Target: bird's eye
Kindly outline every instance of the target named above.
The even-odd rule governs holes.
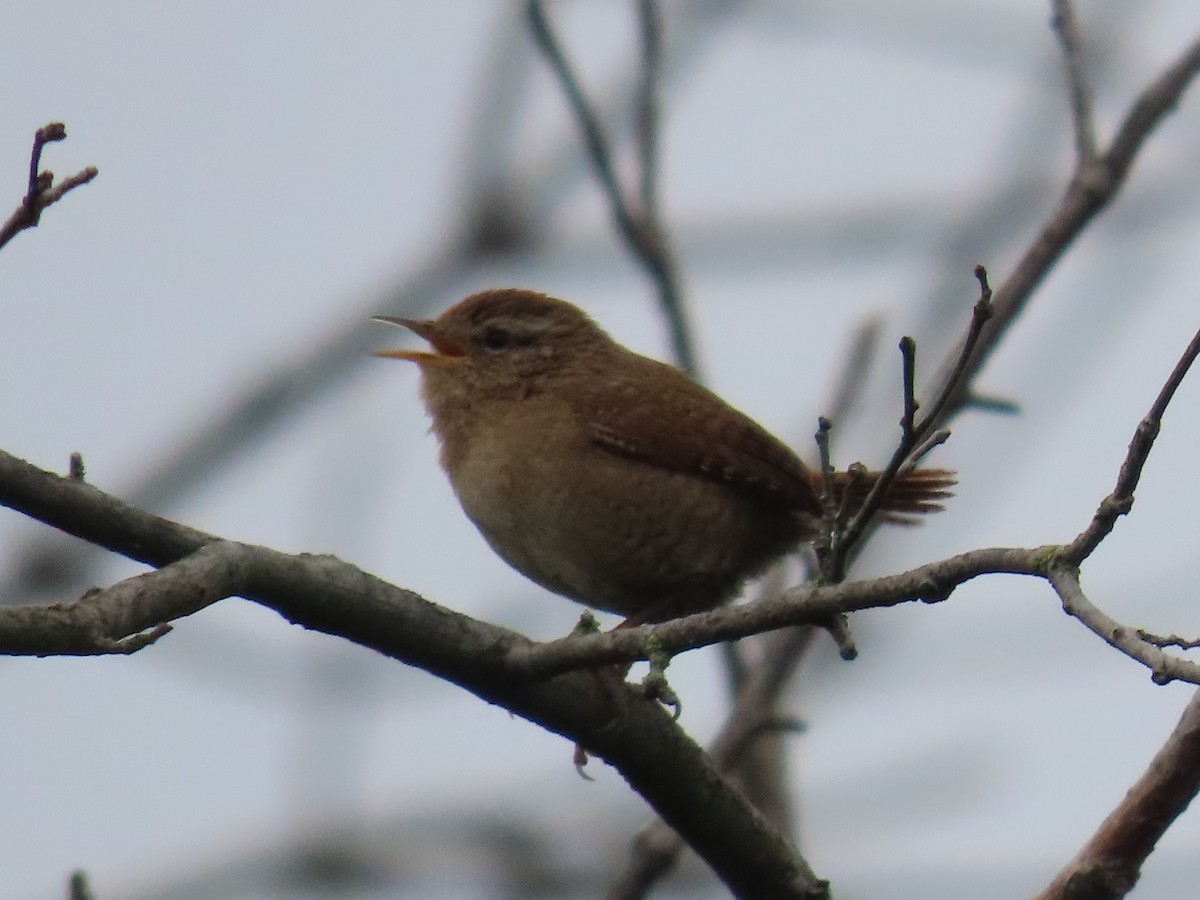
[[[514,341],[514,337],[512,333],[502,328],[493,326],[486,329],[482,336],[482,343],[485,348],[491,351],[501,351],[511,346]]]

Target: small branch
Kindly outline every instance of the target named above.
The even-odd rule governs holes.
[[[908,462],[902,471],[913,468],[930,452],[947,441],[952,433],[949,429],[943,428],[933,433],[912,451]]]
[[[1006,398],[969,391],[962,400],[961,408],[974,410],[994,415],[1018,415],[1021,411],[1020,406],[1014,401]]]
[[[1200,639],[1186,639],[1178,635],[1160,636],[1138,628],[1138,636],[1143,640],[1160,648],[1175,647],[1185,651],[1200,648]]]
[[[530,0],[527,6],[527,15],[535,41],[561,85],[583,135],[587,151],[601,185],[607,197],[621,233],[633,233],[638,230],[617,177],[612,151],[593,107],[587,99],[579,80],[567,59],[563,47],[554,33],[541,0]]]
[[[1194,336],[1163,386],[1147,414],[1138,425],[1119,473],[1114,489],[1101,503],[1088,527],[1064,550],[1063,559],[1075,566],[1081,564],[1113,529],[1118,518],[1128,513],[1132,507],[1134,493],[1146,461],[1161,428],[1162,418],[1170,402],[1200,351],[1200,330]]]
[[[86,479],[86,467],[81,453],[77,452],[72,452],[69,457],[69,462],[68,477],[73,480],[82,481]]]
[[[51,123],[41,128],[35,133],[30,161],[27,192],[18,207],[0,229],[0,249],[21,231],[38,225],[42,211],[49,206],[59,201],[66,193],[94,179],[98,173],[97,167],[88,167],[54,185],[52,172],[39,170],[43,147],[47,143],[61,141],[66,138],[66,129],[62,123]]]
[[[914,423],[917,409],[919,405],[915,397],[915,366],[916,344],[912,337],[905,335],[898,344],[902,360],[902,382],[903,412],[901,420],[902,444],[906,446],[915,445],[915,432]]]
[[[68,884],[68,900],[95,900],[95,896],[91,889],[86,873],[82,870],[75,870],[71,875]]]
[[[28,178],[28,188],[25,203],[32,208],[41,185],[43,174],[39,172],[42,149],[46,143],[64,141],[67,135],[64,123],[54,122],[44,126],[35,133],[31,155]]]
[[[1083,64],[1080,31],[1072,0],[1052,0],[1053,13],[1052,26],[1061,46],[1066,70],[1076,148],[1077,166],[1081,168],[1092,165],[1097,155],[1092,92],[1087,80]]]
[[[130,654],[151,644],[172,630],[167,621],[189,615],[215,602],[241,592],[245,587],[248,557],[239,545],[231,542],[208,544],[185,558],[157,570],[131,577],[103,590],[93,589],[75,601],[42,606],[0,606],[0,655],[22,656]]]
[[[858,655],[858,648],[850,631],[848,619],[845,615],[835,615],[821,624],[824,629],[830,636],[838,650],[839,656],[843,661],[854,661]]]
[[[965,385],[970,377],[970,361],[983,336],[984,327],[995,315],[995,307],[987,270],[983,265],[977,264],[972,271],[980,287],[980,295],[972,310],[972,318],[956,361],[947,378],[943,387],[925,419],[927,430],[941,422],[957,389]]]
[[[1155,683],[1164,685],[1176,679],[1200,686],[1200,664],[1168,655],[1162,648],[1142,637],[1140,630],[1123,625],[1103,612],[1090,601],[1082,590],[1077,570],[1065,563],[1057,563],[1048,568],[1047,577],[1062,601],[1064,610],[1112,647],[1148,668]]]
[[[635,258],[649,273],[657,288],[659,305],[667,321],[675,360],[681,368],[699,380],[700,374],[677,272],[669,248],[658,207],[657,184],[658,124],[639,121],[639,149],[641,208],[637,211],[625,195],[616,171],[613,152],[593,105],[589,102],[560,42],[554,33],[541,0],[529,0],[526,9],[533,37],[562,87],[584,137],[585,147],[610,206],[618,232]],[[656,112],[657,82],[660,76],[661,40],[657,4],[651,0],[639,0],[642,44],[642,82],[639,87],[638,117]]]
[[[833,422],[842,423],[848,419],[861,398],[868,374],[873,364],[882,325],[882,318],[876,314],[863,319],[855,329],[848,348],[844,355],[839,374],[833,381],[835,386],[831,393],[831,399],[827,408],[827,418]]]
[[[1173,732],[1155,755],[1147,769],[1075,857],[1034,900],[1083,900],[1087,898],[1116,898],[1125,896],[1136,884],[1143,864],[1168,828],[1200,791],[1200,692],[1195,692],[1190,700]]]
[[[1200,72],[1200,38],[1196,38],[1180,57],[1141,93],[1119,127],[1103,159],[1112,173],[1107,181],[1110,191],[1114,193],[1123,180],[1146,139],[1168,113],[1176,107],[1184,92]]]
[[[915,418],[918,405],[914,395],[915,367],[915,345],[910,337],[901,341],[904,412],[901,422],[901,440],[888,463],[881,472],[849,525],[836,536],[831,553],[831,580],[840,580],[844,575],[851,552],[862,538],[874,517],[882,506],[884,498],[899,472],[912,462],[917,451],[922,455],[944,440],[938,429],[951,400],[963,387],[970,374],[968,362],[994,312],[992,294],[986,270],[982,265],[976,265],[974,274],[980,285],[980,296],[973,308],[972,318],[956,363],[932,404],[929,412],[917,422]],[[938,440],[930,442],[936,435]]]
[[[833,616],[873,608],[884,608],[915,601],[939,602],[948,598],[958,586],[981,575],[1003,573],[1045,577],[1045,561],[1052,555],[1043,548],[989,548],[970,551],[894,575],[863,581],[818,586],[801,584],[775,596],[664,622],[541,643],[513,645],[505,662],[514,676],[538,680],[568,671],[648,658],[651,652],[675,653],[793,625],[827,626]]]
[[[605,893],[605,900],[641,900],[647,896],[654,885],[672,870],[683,848],[683,841],[679,834],[659,819],[641,828],[633,838],[629,860]]]
[[[851,511],[852,499],[856,485],[866,476],[867,471],[864,465],[857,462],[851,464],[846,471],[847,479],[836,511],[834,527],[837,534],[843,531]],[[826,580],[831,584],[841,578],[832,576]]]
[[[640,29],[641,67],[638,93],[636,141],[638,149],[640,184],[640,202],[643,212],[658,210],[659,109],[659,92],[661,80],[661,31],[660,11],[657,0],[637,0]]]
[[[821,502],[823,523],[822,530],[817,542],[818,554],[829,549],[837,524],[838,506],[834,478],[834,470],[831,459],[830,438],[833,423],[827,418],[821,415],[818,419],[818,428],[814,436],[818,451],[818,456],[822,480]]]

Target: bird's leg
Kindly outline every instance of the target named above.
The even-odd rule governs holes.
[[[641,682],[642,693],[648,700],[656,700],[672,710],[673,718],[677,720],[682,712],[681,700],[668,683],[664,674],[672,656],[651,639],[648,649],[648,659],[651,669]],[[613,630],[634,627],[662,620],[671,617],[660,615],[670,608],[666,601],[644,607],[615,626]],[[624,668],[621,677],[623,681],[628,674],[631,663]]]

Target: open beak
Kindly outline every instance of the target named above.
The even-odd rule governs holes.
[[[445,364],[460,360],[466,355],[466,348],[440,332],[436,322],[432,320],[418,320],[381,315],[371,317],[376,321],[406,328],[423,338],[432,346],[434,352],[400,349],[384,349],[373,351],[372,355],[377,357],[406,360],[422,364]]]

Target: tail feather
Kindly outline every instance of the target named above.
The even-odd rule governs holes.
[[[944,509],[944,501],[953,496],[951,489],[957,482],[955,471],[944,469],[912,469],[899,475],[884,495],[881,513],[885,521],[902,524],[915,524],[915,517]],[[861,473],[856,476],[839,471],[834,477],[835,499],[840,505],[848,492],[848,504],[851,511],[860,506],[877,480],[880,473],[874,472]]]

